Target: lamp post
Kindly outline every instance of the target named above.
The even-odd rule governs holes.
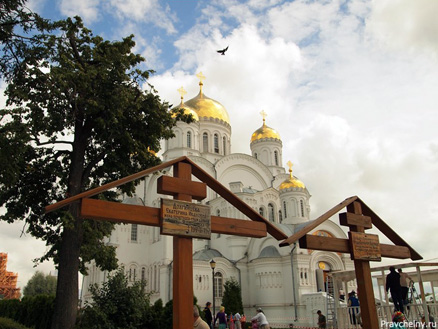
[[[214,272],[216,264],[216,263],[213,258],[210,262],[210,266],[212,270],[212,278],[213,286],[212,284],[213,292],[213,319],[215,315],[215,283]]]

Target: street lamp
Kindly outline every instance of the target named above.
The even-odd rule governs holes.
[[[213,286],[213,319],[215,315],[215,283],[214,272],[216,265],[216,263],[213,258],[210,262],[210,266],[212,270],[212,279],[213,283],[212,288]]]

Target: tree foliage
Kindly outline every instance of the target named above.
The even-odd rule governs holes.
[[[48,22],[35,13],[32,12],[25,6],[26,0],[2,0],[0,8],[0,53],[1,57],[0,64],[0,71],[6,79],[10,78],[14,71],[21,69],[24,58],[26,55],[26,50],[30,48],[39,45],[40,34],[47,29],[50,29]]]
[[[40,295],[55,295],[56,291],[56,287],[57,281],[56,277],[49,274],[45,274],[39,271],[37,271],[31,278],[26,285],[23,290],[23,295],[26,297]]]
[[[85,264],[93,259],[102,269],[111,270],[117,267],[114,247],[104,244],[103,238],[109,235],[113,227],[111,223],[86,220],[79,217],[79,203],[73,203],[57,212],[44,214],[44,206],[89,189],[123,177],[157,164],[159,160],[150,150],[158,151],[160,139],[173,137],[172,128],[178,118],[190,122],[192,118],[179,111],[175,117],[169,110],[168,104],[161,101],[155,90],[146,82],[152,71],[142,71],[140,67],[144,59],[131,51],[135,44],[132,35],[120,41],[106,41],[86,28],[79,17],[49,24],[52,30],[38,35],[38,42],[20,49],[22,62],[19,67],[12,68],[5,94],[7,98],[7,107],[0,111],[0,206],[6,207],[6,213],[0,217],[4,221],[26,220],[28,233],[45,241],[50,248],[40,260],[52,258],[58,266],[58,281],[53,328],[72,328],[76,316],[78,296],[78,269],[85,273]],[[129,194],[133,192],[135,181],[121,186],[120,191]],[[98,197],[113,200],[116,196],[114,192],[108,192]],[[0,61],[7,62],[7,56],[3,53]]]
[[[232,278],[226,281],[224,285],[224,292],[222,300],[222,304],[228,312],[230,312],[234,314],[238,312],[243,315],[243,306],[241,294],[241,288],[238,282],[232,277]]]
[[[148,322],[147,315],[149,314],[150,304],[149,296],[143,292],[144,283],[141,281],[137,281],[130,287],[127,278],[121,269],[112,274],[106,283],[105,281],[100,289],[97,285],[90,287],[93,301],[85,306],[80,321],[80,328],[110,329],[136,329],[141,327]]]

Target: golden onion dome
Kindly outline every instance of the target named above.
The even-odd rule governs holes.
[[[185,105],[190,107],[195,110],[199,118],[205,117],[208,118],[218,119],[230,124],[229,116],[224,106],[219,102],[206,96],[202,90],[203,84],[202,80],[205,79],[201,71],[197,76],[200,80],[199,84],[200,88],[199,94],[195,97],[187,101]]]
[[[183,99],[185,94],[187,93],[184,89],[183,87],[182,87],[177,90],[180,93],[181,97],[181,102],[177,107],[176,105],[175,109],[183,109],[183,113],[187,115],[191,114],[193,117],[193,118],[195,121],[199,121],[199,117],[195,110],[186,104],[185,104]],[[174,117],[177,115],[175,113],[171,115]]]
[[[261,114],[263,118],[263,125],[252,134],[251,139],[251,143],[255,141],[267,138],[271,138],[281,140],[279,133],[275,130],[267,126],[265,122],[266,114],[263,110]]]
[[[289,167],[289,178],[282,183],[281,184],[279,187],[279,190],[282,190],[292,188],[303,188],[304,190],[305,186],[304,183],[299,180],[293,176],[292,171],[292,167],[293,165],[290,161],[287,163]]]

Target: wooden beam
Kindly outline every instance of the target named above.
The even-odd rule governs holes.
[[[286,234],[263,217],[259,213],[249,206],[219,182],[212,177],[196,164],[188,158],[184,160],[192,165],[192,174],[196,177],[201,181],[206,183],[210,188],[216,192],[223,198],[245,215],[252,220],[262,222],[266,224],[268,233],[276,239],[281,240],[288,238]]]
[[[347,239],[336,238],[319,236],[309,235],[304,235],[299,241],[300,248],[310,249],[315,250],[321,250],[344,253],[350,253],[349,240]],[[410,249],[404,246],[399,246],[384,244],[380,244],[381,252],[381,257],[387,257],[401,259],[405,259],[410,258]]]
[[[362,205],[362,209],[363,215],[371,217],[373,225],[381,231],[390,241],[396,245],[402,246],[406,246],[410,251],[412,260],[420,260],[424,258],[417,252],[405,241],[386,223],[370,208],[361,200],[358,198]]]
[[[183,179],[175,177],[165,176],[160,176],[157,181],[157,191],[159,194],[163,194],[175,196],[183,191],[187,194],[191,195],[193,199],[198,200],[202,200],[206,198],[207,194],[206,184],[205,183],[188,180]]]
[[[323,214],[316,219],[312,221],[306,226],[298,232],[297,232],[280,243],[280,247],[290,245],[297,241],[302,237],[314,229],[344,208],[345,207],[353,202],[357,199],[357,195],[352,197],[348,198]]]
[[[239,219],[229,218],[223,217],[211,216],[211,231],[214,233],[226,234],[240,236],[259,238],[266,237],[267,235],[267,228],[265,223]]]
[[[103,192],[122,185],[135,180],[140,179],[144,177],[157,171],[162,170],[171,166],[176,163],[187,158],[184,156],[161,164],[147,169],[134,174],[123,178],[92,189],[81,193],[60,201],[54,204],[45,207],[45,214],[61,208],[71,203],[79,200],[83,198],[88,198]]]
[[[366,229],[371,229],[372,227],[371,217],[367,216],[357,215],[353,213],[347,212],[345,213],[340,213],[339,216],[340,225],[347,226],[361,226],[365,228]]]
[[[82,199],[80,216],[84,218],[117,222],[155,226],[160,226],[159,214],[160,209],[145,206],[125,204],[94,199],[89,199]]]
[[[153,226],[160,227],[160,208],[156,208],[144,206],[126,204],[93,199],[83,199],[81,206],[81,218],[100,220]],[[257,238],[266,237],[268,232],[264,223],[232,218],[211,216],[211,229],[212,233],[226,234],[231,235],[252,237]]]

